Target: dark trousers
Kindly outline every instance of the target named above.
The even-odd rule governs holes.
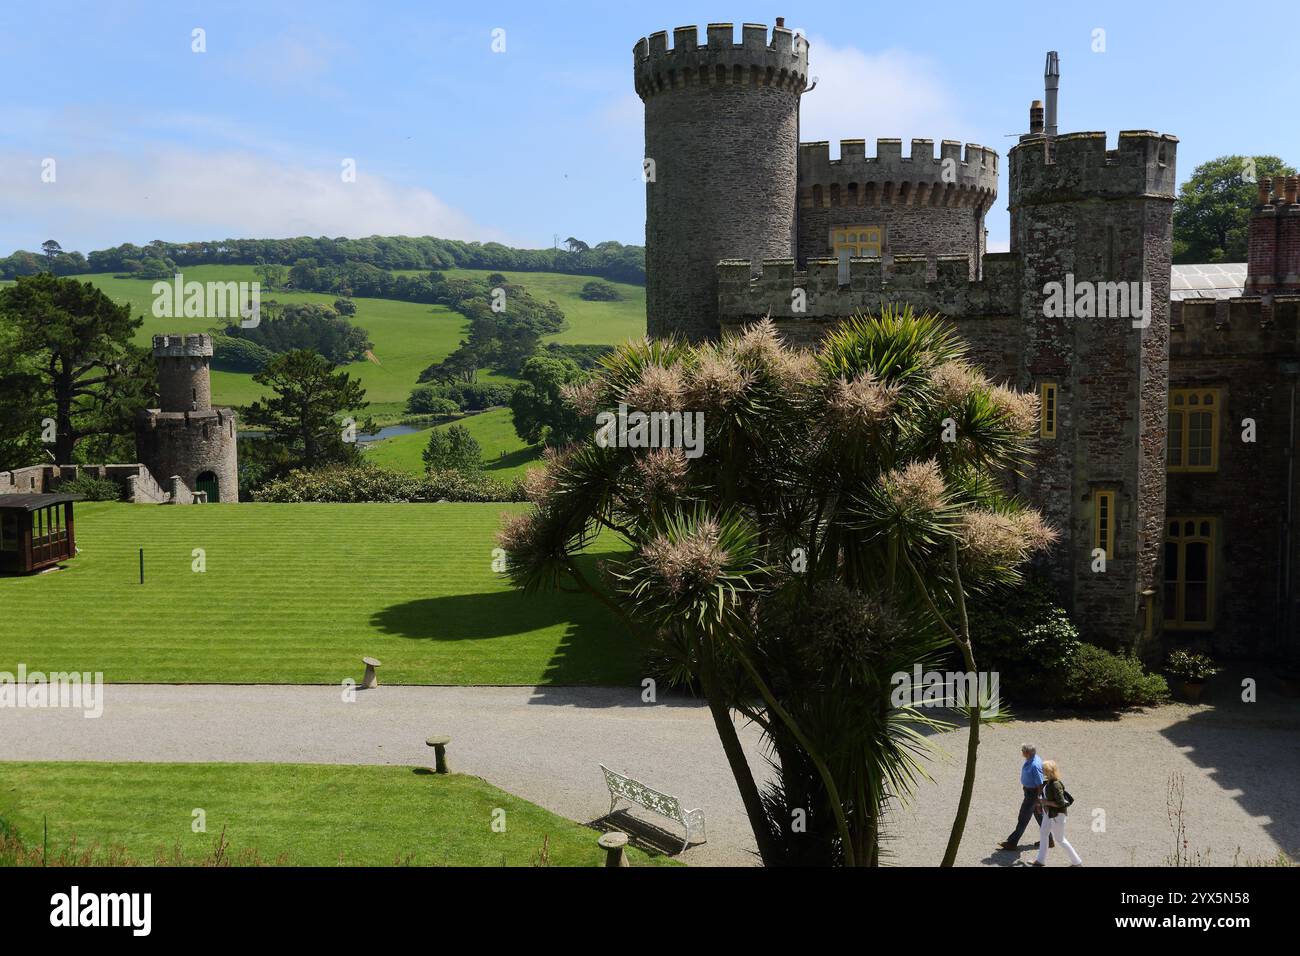
[[[1042,822],[1042,811],[1036,807],[1039,794],[1038,788],[1024,788],[1024,797],[1019,811],[1016,828],[1007,841],[1017,846],[1026,829],[1031,815],[1040,826]]]

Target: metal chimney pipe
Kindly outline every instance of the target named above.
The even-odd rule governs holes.
[[[1047,55],[1044,75],[1045,87],[1045,125],[1044,132],[1048,137],[1057,135],[1058,111],[1057,113],[1059,78],[1060,74],[1059,59],[1057,51],[1049,51]]]

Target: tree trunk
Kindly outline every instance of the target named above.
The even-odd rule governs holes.
[[[746,811],[760,856],[765,865],[773,865],[777,859],[771,841],[766,812],[751,769],[732,720],[730,710],[720,693],[711,649],[703,639],[700,645],[700,675],[702,688],[719,737]]]
[[[970,725],[967,744],[966,765],[960,799],[941,866],[948,867],[954,866],[972,800],[979,742],[980,715],[978,706],[969,707]]]
[[[965,771],[960,799],[941,866],[948,867],[954,866],[972,800],[975,781],[982,700],[968,705],[968,715],[970,722]],[[970,629],[959,566],[956,540],[950,543],[950,560],[955,582],[956,603],[959,614],[959,645],[968,673],[976,676],[976,687],[980,686],[970,635]]]
[[[56,413],[55,417],[56,435],[54,451],[56,464],[61,465],[71,463],[76,440],[73,434],[71,418],[71,408],[72,400],[70,383],[65,384],[61,382],[56,385]]]

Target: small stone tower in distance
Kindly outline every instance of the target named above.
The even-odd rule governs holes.
[[[704,46],[694,26],[675,28],[670,49],[666,31],[639,40],[634,48],[635,89],[645,105],[646,252],[648,332],[653,338],[673,334],[693,341],[719,337],[717,263],[726,258],[749,259],[756,269],[763,258],[789,258],[793,255],[797,181],[799,101],[807,82],[808,44],[778,21],[770,36],[765,24],[743,24],[741,43],[736,44],[732,23],[709,24]]]
[[[189,503],[192,492],[206,492],[209,502],[238,503],[238,481],[236,447],[236,417],[231,409],[211,407],[210,362],[213,352],[212,338],[209,334],[155,335],[152,346],[158,369],[161,408],[141,410],[137,420],[137,453],[161,486],[173,490],[173,503]],[[179,479],[180,487],[171,479]]]

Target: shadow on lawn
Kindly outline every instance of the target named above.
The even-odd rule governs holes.
[[[564,628],[529,703],[605,708],[627,706],[643,707],[641,680],[647,676],[642,646],[615,615],[588,594],[551,592],[525,595],[521,590],[509,590],[416,599],[384,607],[371,615],[370,626],[383,634],[440,643],[491,640],[503,641],[503,654],[519,653],[508,643],[534,641],[530,633],[549,628]],[[696,698],[660,687],[655,704],[662,706],[703,706]],[[583,555],[577,558],[589,580],[597,579],[597,556]],[[591,685],[578,694],[568,691],[557,699],[547,695],[548,686]]]
[[[539,446],[529,446],[484,462],[483,471],[499,471],[534,462],[541,466],[541,452]]]
[[[440,643],[492,640],[503,641],[503,653],[508,642],[528,641],[528,632],[559,626],[564,629],[529,702],[598,708],[660,706],[702,706],[702,702],[683,694],[660,688],[654,706],[642,701],[641,680],[645,675],[640,644],[605,609],[587,596],[534,596],[512,591],[425,598],[391,605],[372,614],[370,625],[383,634]],[[558,698],[548,695],[548,685],[567,688]]]

